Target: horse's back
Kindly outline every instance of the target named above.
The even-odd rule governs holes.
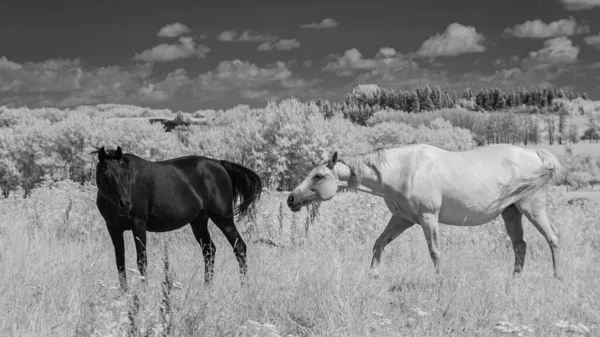
[[[148,193],[150,194],[149,203],[149,213],[158,219],[162,219],[183,225],[188,223],[192,220],[201,212],[206,211],[226,213],[231,211],[232,187],[227,173],[218,160],[199,156],[187,156],[164,161],[152,163],[152,168],[148,170],[145,179],[152,188]]]
[[[410,200],[418,202],[421,209],[428,209],[439,212],[440,222],[455,225],[478,225],[488,222],[499,215],[502,210],[489,207],[501,194],[502,188],[514,178],[529,174],[542,165],[542,161],[536,151],[506,144],[489,146],[461,152],[448,151],[431,145],[420,144],[411,147],[407,147],[399,164],[400,168],[397,172],[403,172],[404,177],[409,177],[410,185],[403,188],[403,192],[408,192]]]

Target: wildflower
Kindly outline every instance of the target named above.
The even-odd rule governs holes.
[[[525,325],[520,325],[522,326],[515,325],[507,321],[501,321],[497,323],[494,329],[503,333],[511,334],[515,334],[518,336],[524,336],[524,333],[530,332],[528,333],[531,333],[535,331],[531,328]]]
[[[572,332],[582,334],[588,334],[591,330],[583,324],[582,323],[574,324],[564,320],[559,320],[553,324],[566,332]]]

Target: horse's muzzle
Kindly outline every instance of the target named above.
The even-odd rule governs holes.
[[[132,204],[130,200],[128,199],[120,199],[118,202],[118,210],[121,215],[127,215],[130,211],[132,207]]]
[[[295,205],[294,203],[295,199],[293,195],[291,193],[290,195],[287,199],[287,204],[291,211],[292,210],[294,212],[299,212],[302,207],[302,203],[300,203]]]

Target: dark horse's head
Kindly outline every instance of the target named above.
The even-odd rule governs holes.
[[[132,171],[129,166],[129,161],[127,157],[124,157],[120,146],[115,150],[111,150],[105,151],[104,146],[91,153],[98,153],[98,162],[96,168],[96,180],[97,186],[101,195],[115,205],[117,210],[120,215],[126,215],[130,212],[132,207],[131,194],[133,179]]]

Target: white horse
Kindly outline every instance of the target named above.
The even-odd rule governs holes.
[[[330,160],[319,164],[293,191],[287,199],[288,206],[294,213],[310,203],[331,200],[340,188],[349,188],[383,197],[392,215],[388,224],[374,245],[371,269],[376,273],[384,247],[417,222],[422,227],[436,272],[440,273],[439,223],[458,226],[475,226],[487,223],[502,214],[515,254],[514,275],[522,271],[526,253],[526,243],[523,239],[522,215],[526,216],[545,238],[550,246],[555,277],[560,278],[559,257],[559,241],[556,230],[549,221],[546,211],[546,193],[549,183],[561,167],[557,158],[545,149],[526,149],[511,145],[494,145],[463,152],[451,152],[430,145],[419,144],[386,149],[380,149],[346,158],[339,158],[335,151]]]

